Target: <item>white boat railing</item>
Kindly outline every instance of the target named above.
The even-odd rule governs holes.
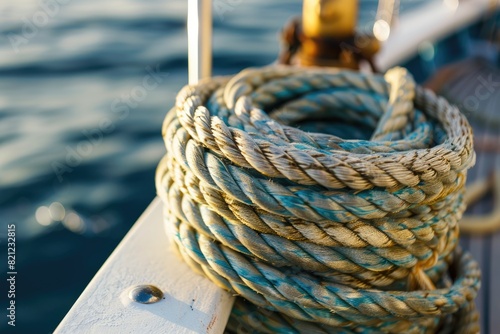
[[[465,27],[473,23],[490,10],[500,7],[500,0],[463,0],[459,1],[443,0],[438,0],[418,7],[407,13],[399,19],[397,24],[391,32],[390,37],[376,56],[375,61],[379,69],[383,71],[397,64],[400,64],[405,61],[418,52],[420,46],[424,43],[433,43],[440,39],[449,35],[461,27]]]
[[[178,334],[191,333],[223,333],[234,299],[230,294],[217,287],[207,279],[192,272],[176,253],[163,228],[162,203],[156,197],[147,209],[94,277],[55,331],[56,334],[101,333],[174,333]],[[460,27],[464,27],[478,19],[492,7],[492,0],[463,0],[457,8],[450,8],[445,1],[438,0],[422,6],[411,12],[403,15],[375,60],[380,69],[386,69],[402,62],[416,52],[421,43],[436,41]],[[190,22],[198,22],[189,27],[189,34],[198,38],[195,43],[191,37],[189,43],[190,51],[190,82],[194,83],[200,78],[210,76],[211,64],[211,35],[211,25],[210,6],[206,7],[210,1],[198,0],[190,0]],[[164,297],[158,302],[150,304],[143,304],[132,301],[129,297],[130,289],[143,284],[152,284],[163,291]],[[498,1],[495,0],[494,6],[498,7]]]
[[[129,333],[173,333],[177,334],[200,333],[214,334],[223,332],[232,306],[232,297],[204,277],[194,274],[175,252],[163,229],[162,204],[157,197],[150,205],[124,239],[101,268],[55,331],[59,334],[96,333],[118,334]],[[129,297],[129,293],[132,288],[143,284],[152,284],[163,291],[165,298],[154,304],[143,304],[132,301]]]

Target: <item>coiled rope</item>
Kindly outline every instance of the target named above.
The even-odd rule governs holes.
[[[158,166],[156,180],[158,193],[165,203],[165,219],[167,227],[185,261],[194,269],[225,289],[243,297],[236,302],[228,327],[258,333],[434,333],[465,311],[471,316],[461,318],[461,328],[473,333],[477,325],[473,302],[480,284],[478,264],[457,248],[458,233],[457,224],[465,208],[461,201],[467,172],[474,163],[471,128],[457,108],[415,84],[411,76],[402,68],[391,69],[385,76],[331,69],[305,69],[285,67],[268,67],[244,71],[232,78],[213,78],[182,89],[164,123],[163,132],[167,153]]]

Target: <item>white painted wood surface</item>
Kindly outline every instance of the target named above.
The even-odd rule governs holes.
[[[400,64],[417,53],[420,46],[423,42],[434,42],[443,38],[449,35],[460,28],[464,28],[471,24],[487,13],[489,9],[500,7],[500,0],[461,0],[455,11],[445,4],[454,2],[438,0],[420,6],[402,16],[392,30],[389,38],[383,45],[381,51],[375,56],[375,62],[380,70],[384,71],[397,64]]]
[[[156,198],[95,276],[56,330],[56,334],[125,333],[165,333],[180,334],[203,333],[218,334],[224,331],[234,298],[202,276],[194,274],[175,252],[164,231],[163,225],[161,200]],[[141,304],[131,301],[128,297],[129,288],[143,284],[153,284],[164,292],[164,300],[154,304]]]

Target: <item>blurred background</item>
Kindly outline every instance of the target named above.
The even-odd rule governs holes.
[[[163,118],[173,103],[176,93],[187,81],[186,1],[140,0],[20,0],[0,2],[0,266],[2,276],[7,272],[6,250],[7,225],[16,224],[16,333],[48,333],[53,331],[102,264],[154,197],[154,170],[164,151],[160,130]],[[235,73],[246,67],[266,65],[274,61],[279,51],[279,31],[291,16],[300,15],[302,1],[234,0],[214,0],[214,75]],[[377,0],[366,0],[362,2],[358,26],[370,31],[377,6]],[[1,278],[0,308],[8,307],[5,279]],[[417,6],[425,0],[402,1],[401,12]],[[0,333],[12,329],[3,319],[0,323]]]

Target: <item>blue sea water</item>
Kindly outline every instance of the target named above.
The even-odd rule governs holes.
[[[16,330],[21,333],[47,333],[53,331],[107,257],[154,197],[154,170],[164,151],[161,135],[161,124],[179,89],[187,83],[186,1],[140,0],[23,0],[0,2],[0,283],[0,311],[8,306],[6,278],[7,266],[7,225],[16,224]],[[214,0],[214,75],[236,73],[245,67],[266,65],[274,61],[279,51],[278,34],[287,19],[300,13],[302,1],[228,0]],[[377,4],[375,0],[363,1],[360,25],[363,29],[371,26]],[[0,312],[0,333],[9,330],[4,310]],[[407,9],[423,1],[407,1]]]

